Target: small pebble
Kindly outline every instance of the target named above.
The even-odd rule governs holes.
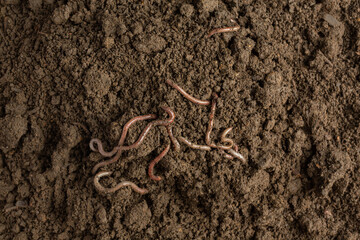
[[[70,7],[66,5],[62,5],[54,10],[52,18],[53,22],[58,25],[63,24],[69,19],[71,11],[71,9]]]
[[[100,207],[100,208],[97,212],[97,220],[99,224],[106,224],[107,222],[107,215],[106,211],[104,207]]]
[[[113,44],[114,46],[115,41],[113,37],[107,37],[105,38],[103,43],[105,48],[108,49],[112,48]]]
[[[46,222],[47,218],[45,214],[43,213],[39,213],[37,216],[38,220],[42,222]]]
[[[128,226],[127,227],[133,231],[140,231],[146,227],[149,223],[152,215],[150,210],[145,200],[132,208],[129,213],[125,218],[125,222],[123,223]]]
[[[341,25],[341,21],[340,23],[336,18],[329,14],[325,14],[324,16],[324,20],[328,22],[331,26],[336,27],[340,26]]]

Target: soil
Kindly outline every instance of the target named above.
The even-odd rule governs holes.
[[[360,2],[355,0],[308,0],[304,1],[218,0],[178,1],[143,0],[139,1],[89,0],[54,1],[50,0],[1,0],[0,31],[0,171],[0,239],[299,239],[360,239]],[[226,159],[219,150],[204,151],[182,146],[179,152],[172,150],[155,167],[155,174],[162,177],[163,181],[153,181],[147,175],[148,164],[170,143],[164,127],[153,128],[139,149],[125,152],[121,160],[102,169],[112,171],[112,175],[100,181],[105,186],[114,186],[120,181],[129,180],[150,191],[143,196],[126,187],[112,194],[101,193],[94,189],[92,167],[104,158],[89,149],[90,138],[100,138],[108,150],[117,144],[124,124],[133,117],[153,113],[165,120],[167,116],[160,106],[170,106],[176,114],[173,130],[176,137],[181,136],[203,145],[211,107],[193,104],[166,83],[166,79],[172,80],[198,99],[209,100],[214,90],[219,96],[212,139],[217,142],[222,131],[233,126],[231,137],[239,146],[239,150],[247,159],[246,165],[235,159]],[[134,143],[148,120],[130,127],[126,144]],[[207,36],[211,29],[232,26],[240,24],[240,31]]]

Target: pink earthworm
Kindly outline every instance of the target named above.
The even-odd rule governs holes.
[[[133,118],[126,123],[123,129],[121,137],[119,141],[118,146],[114,147],[112,151],[108,152],[104,151],[104,149],[101,140],[97,139],[98,138],[91,139],[90,143],[89,144],[91,150],[97,152],[99,152],[102,156],[106,157],[110,157],[113,156],[118,150],[120,148],[118,147],[123,145],[128,131],[129,127],[136,122],[141,120],[156,119],[157,117],[156,115],[152,114],[147,114],[149,115],[138,116]],[[98,149],[97,150],[94,146],[94,143],[96,143],[98,147]]]
[[[211,112],[210,113],[208,127],[206,132],[205,141],[207,145],[213,148],[217,148],[217,146],[215,144],[211,143],[211,139],[210,138],[213,127],[214,121],[214,117],[216,109],[216,105],[218,97],[219,96],[215,93],[213,93],[212,96]]]
[[[143,131],[136,142],[133,144],[129,146],[119,146],[116,155],[112,158],[108,160],[99,163],[95,165],[92,171],[94,173],[101,167],[108,165],[115,162],[120,158],[122,151],[127,150],[138,148],[140,145],[142,143],[152,127],[161,125],[163,126],[167,126],[173,122],[175,118],[175,113],[168,107],[162,107],[162,109],[166,111],[169,115],[169,119],[165,120],[155,120],[149,123],[148,124]]]
[[[156,119],[157,117],[157,115],[153,114],[147,114],[149,115],[144,115],[135,117],[131,119],[131,120],[126,123],[123,129],[121,137],[119,141],[118,146],[122,146],[124,144],[127,133],[130,126],[134,123],[138,121],[143,120]]]
[[[103,147],[103,145],[100,139],[96,138],[94,138],[90,140],[89,146],[91,150],[95,152],[99,152],[103,157],[110,157],[114,155],[118,150],[118,148],[114,147],[112,151],[108,152],[105,151]],[[94,145],[95,144],[99,147],[96,149]]]
[[[154,159],[151,162],[149,166],[148,173],[149,176],[152,180],[159,181],[162,179],[160,176],[157,176],[153,175],[154,166],[167,154],[170,148],[170,144],[168,144],[166,148]]]
[[[232,127],[225,129],[223,133],[221,135],[221,141],[227,143],[228,143],[230,144],[226,146],[224,145],[217,146],[217,148],[225,150],[228,150],[232,148],[234,144],[233,140],[229,138],[226,138],[226,136],[231,130],[232,132]]]
[[[172,128],[169,124],[168,126],[166,126],[167,131],[170,139],[174,146],[174,150],[177,152],[181,151],[180,150],[180,145],[176,138],[174,136],[172,132]]]
[[[178,137],[179,141],[185,144],[189,147],[195,149],[210,151],[211,149],[212,148],[206,145],[201,145],[195,144],[186,139],[182,137]]]
[[[230,160],[235,158],[231,155],[227,153],[222,149],[219,149],[220,153],[223,154],[226,159],[230,159]]]
[[[119,159],[121,155],[123,150],[122,147],[124,146],[120,146],[117,152],[116,151],[116,155],[111,158],[111,159],[103,161],[95,165],[92,170],[92,173],[95,174],[98,169],[102,167],[110,164],[115,162]]]
[[[143,141],[150,130],[153,126],[167,126],[171,124],[174,120],[175,118],[175,114],[171,109],[171,108],[163,106],[164,107],[160,107],[170,115],[169,119],[165,120],[155,120],[149,123],[145,128],[138,139],[135,143],[129,146],[123,146],[122,149],[125,150],[129,150],[135,148],[137,148]]]
[[[115,187],[111,188],[106,188],[102,186],[99,182],[100,178],[106,176],[108,176],[112,174],[112,172],[107,172],[103,171],[98,173],[94,176],[94,185],[97,190],[101,192],[107,193],[111,193],[115,192],[120,189],[126,186],[130,186],[134,191],[140,194],[144,194],[148,193],[148,190],[139,187],[135,184],[133,182],[127,181],[123,181],[116,185]]]
[[[224,33],[237,31],[241,28],[239,27],[241,26],[237,25],[232,27],[218,28],[212,30],[212,32],[211,30],[207,36],[208,38],[215,34],[220,33]]]
[[[224,150],[228,150],[232,148],[234,143],[232,139],[226,138],[226,136],[232,129],[233,128],[229,128],[225,129],[221,136],[221,141],[222,141],[230,144],[228,146],[222,145],[220,145],[218,146],[211,142],[211,133],[213,128],[215,112],[216,110],[216,105],[218,97],[219,96],[215,93],[213,93],[212,96],[213,96],[211,108],[211,112],[210,113],[208,127],[206,132],[205,141],[207,145],[213,148],[223,149]]]
[[[230,154],[236,158],[240,159],[242,162],[243,163],[245,164],[246,162],[246,160],[243,156],[243,155],[233,149],[228,149],[230,150],[227,150]]]
[[[172,87],[179,91],[185,98],[194,103],[201,105],[210,105],[210,101],[206,100],[200,100],[194,97],[189,94],[183,89],[179,86],[170,80],[166,80],[167,84],[168,84]]]
[[[237,153],[239,149],[239,148],[237,144],[234,144],[234,149]]]

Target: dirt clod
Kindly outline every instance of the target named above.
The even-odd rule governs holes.
[[[34,11],[35,12],[41,9],[42,5],[42,2],[44,1],[40,0],[29,0],[29,5],[30,9]]]
[[[153,52],[157,52],[163,50],[166,46],[167,43],[165,39],[159,36],[153,35],[147,38],[134,42],[134,46],[137,51],[149,54]]]
[[[140,203],[131,208],[130,212],[128,214],[125,218],[125,225],[130,229],[134,231],[139,231],[145,228],[149,223],[152,215],[150,210],[148,207],[147,203],[144,201]]]
[[[53,22],[58,25],[65,23],[69,18],[72,10],[70,6],[68,5],[62,5],[54,10],[52,17]]]
[[[13,149],[17,146],[20,139],[26,132],[27,130],[27,121],[24,117],[7,115],[4,119],[0,119],[0,127],[1,125],[0,134],[0,148],[3,152],[7,152]]]
[[[100,98],[104,97],[109,91],[111,85],[111,81],[110,77],[106,72],[102,71],[98,71],[99,68],[95,66],[92,66],[86,73],[84,80],[83,85],[86,90],[88,96]]]
[[[212,12],[219,6],[219,2],[216,0],[199,0],[198,3],[199,8],[203,11],[206,12]]]
[[[107,214],[105,209],[104,207],[100,207],[100,208],[97,212],[97,220],[99,224],[106,224],[108,222],[107,218]]]

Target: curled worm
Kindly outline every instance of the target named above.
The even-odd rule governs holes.
[[[141,120],[156,119],[157,117],[156,115],[152,114],[147,114],[149,115],[138,116],[133,118],[126,123],[123,129],[122,134],[117,147],[114,147],[112,151],[108,152],[104,151],[104,149],[101,140],[97,139],[98,138],[91,139],[89,145],[91,150],[95,152],[99,152],[102,156],[106,157],[110,157],[114,155],[119,149],[119,146],[122,146],[124,143],[129,127],[134,123]],[[95,144],[99,147],[96,149],[94,145]]]
[[[194,97],[189,94],[183,89],[179,86],[170,80],[166,80],[167,84],[168,84],[172,87],[179,91],[185,98],[194,103],[201,105],[210,105],[210,101],[206,100],[200,100]]]
[[[230,144],[226,146],[224,145],[216,146],[220,149],[228,150],[232,148],[234,144],[233,140],[229,138],[226,138],[226,136],[231,130],[232,132],[232,127],[225,129],[223,133],[221,135],[221,141]]]
[[[240,159],[242,162],[242,163],[246,163],[246,160],[243,156],[243,155],[233,149],[229,149],[228,152],[233,156],[236,158]]]
[[[209,116],[209,120],[208,127],[206,132],[205,141],[208,146],[215,148],[217,148],[217,146],[215,144],[211,143],[211,139],[210,138],[213,127],[214,121],[214,117],[216,109],[216,105],[218,97],[219,96],[215,93],[213,93],[212,95],[213,99],[212,97],[211,111]]]
[[[157,176],[153,175],[153,171],[155,164],[157,164],[168,152],[170,148],[170,144],[168,144],[166,148],[153,160],[151,162],[149,166],[148,173],[149,177],[153,180],[160,181],[162,178],[159,176]]]
[[[179,141],[185,144],[189,147],[195,149],[210,151],[211,149],[212,148],[206,145],[201,145],[195,144],[186,139],[182,137],[178,137]]]
[[[147,114],[149,115],[138,116],[133,118],[125,124],[124,128],[123,129],[121,137],[119,141],[118,146],[122,146],[124,144],[127,133],[130,126],[134,123],[141,120],[155,119],[158,117],[154,114]]]
[[[112,172],[106,172],[102,171],[102,172],[97,173],[94,178],[94,185],[97,190],[101,192],[107,193],[111,193],[115,192],[120,189],[126,186],[130,186],[134,191],[140,194],[144,194],[148,193],[148,190],[139,187],[135,184],[133,182],[127,181],[123,181],[116,185],[115,187],[111,188],[106,188],[102,186],[99,182],[100,178],[106,176],[108,176],[112,174]]]
[[[176,138],[174,136],[172,132],[172,128],[169,124],[168,126],[166,126],[167,131],[170,139],[174,146],[174,150],[177,152],[181,151],[180,150],[180,145]]]
[[[94,139],[91,139],[89,145],[91,150],[95,152],[99,152],[102,156],[106,157],[110,157],[114,155],[118,150],[119,149],[115,147],[112,151],[108,152],[105,151],[103,147],[103,145],[100,139],[96,138],[92,138]],[[94,145],[95,143],[97,146],[97,150]]]
[[[122,151],[127,150],[138,148],[140,145],[142,143],[152,127],[155,126],[161,125],[166,126],[170,125],[174,120],[175,118],[175,113],[168,107],[161,107],[169,114],[169,118],[166,120],[155,120],[151,122],[148,124],[140,135],[137,141],[133,144],[129,146],[117,146],[118,150],[116,154],[112,159],[101,162],[95,165],[92,171],[93,175],[99,168],[110,164],[115,162],[120,158]]]
[[[219,149],[220,153],[223,154],[226,159],[230,159],[230,160],[235,158],[231,155],[227,153],[222,149]]]

